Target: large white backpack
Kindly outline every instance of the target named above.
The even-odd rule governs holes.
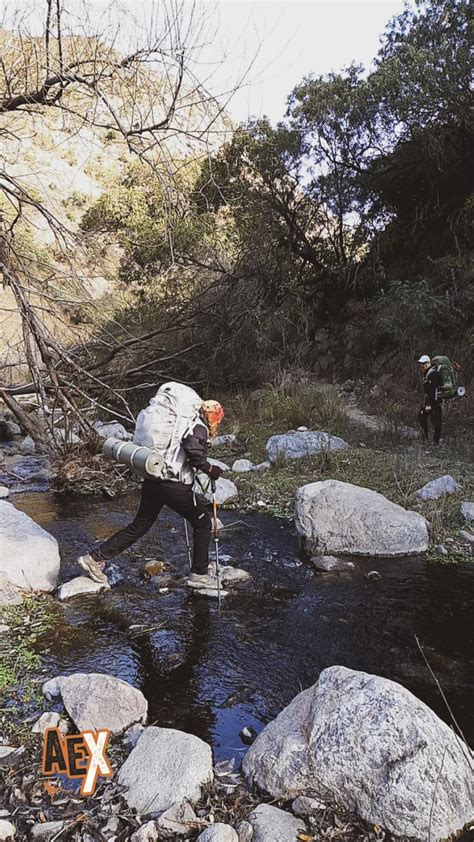
[[[164,460],[163,475],[158,478],[180,481],[190,485],[193,481],[193,471],[187,463],[186,455],[181,440],[191,433],[198,422],[202,423],[199,413],[202,403],[200,396],[191,388],[175,382],[170,382],[161,386],[157,393],[150,401],[149,406],[140,412],[137,419],[133,441],[137,445],[148,447],[161,454]]]

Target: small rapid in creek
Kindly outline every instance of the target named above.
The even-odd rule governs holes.
[[[246,748],[239,735],[245,725],[259,731],[302,689],[314,683],[322,669],[335,663],[384,676],[403,684],[449,723],[449,714],[415,642],[416,635],[468,741],[474,740],[472,692],[474,683],[473,604],[474,565],[435,565],[416,558],[376,560],[357,559],[354,572],[316,573],[300,562],[296,537],[289,522],[258,514],[220,513],[225,526],[220,539],[222,562],[242,567],[252,575],[252,581],[238,587],[223,602],[220,616],[215,602],[193,594],[174,580],[187,572],[187,558],[182,520],[166,510],[146,537],[111,564],[113,589],[96,595],[81,596],[55,606],[56,623],[37,640],[48,677],[80,671],[110,673],[140,688],[149,702],[149,722],[193,733],[213,745],[216,760],[242,756]],[[80,574],[74,559],[97,539],[103,539],[128,521],[138,502],[136,493],[113,499],[58,496],[49,492],[16,494],[10,500],[58,539],[62,556],[61,582]],[[144,576],[144,564],[152,558],[165,563],[163,571],[153,578]],[[382,578],[366,579],[367,572],[376,569]]]

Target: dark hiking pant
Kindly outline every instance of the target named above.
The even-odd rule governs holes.
[[[430,411],[426,411],[424,404],[420,410],[418,417],[419,422],[422,429],[423,436],[425,440],[428,440],[428,418],[430,418],[433,429],[433,440],[435,444],[439,444],[442,428],[442,414],[441,403],[433,404]]]
[[[164,506],[166,506],[187,520],[193,529],[192,572],[202,575],[207,573],[208,565],[208,549],[211,532],[211,520],[209,512],[204,504],[194,500],[192,486],[176,482],[166,481],[162,482],[145,479],[142,486],[140,506],[134,519],[130,524],[113,535],[90,554],[97,560],[109,560],[131,546],[151,528]]]

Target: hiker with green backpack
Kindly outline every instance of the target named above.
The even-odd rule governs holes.
[[[118,531],[98,547],[78,558],[78,564],[95,582],[108,583],[105,568],[108,561],[132,545],[150,529],[164,506],[181,515],[193,529],[193,542],[191,572],[186,584],[193,588],[216,589],[215,578],[208,573],[208,551],[211,534],[211,517],[205,504],[196,498],[194,486],[196,471],[206,474],[214,484],[222,473],[221,469],[207,460],[208,440],[214,437],[224,416],[223,407],[216,401],[203,401],[195,391],[182,384],[171,382],[162,386],[146,408],[139,413],[132,443],[116,442],[132,451],[128,464],[134,469],[138,468],[142,452],[153,454],[151,476],[145,468],[138,471],[144,478],[139,506],[136,516],[125,528]]]
[[[459,363],[452,363],[448,357],[439,355],[432,358],[427,355],[422,355],[418,361],[424,384],[424,401],[419,413],[418,418],[422,430],[423,438],[427,441],[429,436],[428,431],[428,419],[430,419],[433,430],[433,444],[439,445],[442,429],[442,402],[457,397],[462,397],[465,393],[464,387],[457,385],[457,373],[460,368]]]

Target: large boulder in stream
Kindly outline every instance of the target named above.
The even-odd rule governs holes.
[[[266,446],[266,452],[268,460],[273,464],[281,458],[286,459],[297,459],[320,454],[322,451],[335,450],[344,450],[350,446],[341,438],[336,436],[332,436],[324,431],[296,431],[278,435],[271,436],[268,440]]]
[[[91,673],[76,673],[66,676],[59,676],[46,682],[43,686],[43,692],[47,699],[61,694],[63,703],[69,715],[80,731],[108,728],[112,733],[120,733],[133,724],[146,721],[148,705],[143,694],[127,682],[107,674]]]
[[[0,545],[2,549],[0,560],[0,572],[4,573],[11,584],[20,589],[29,591],[50,592],[56,588],[60,567],[60,557],[57,540],[37,524],[26,514],[7,501],[0,500]]]
[[[474,795],[472,769],[472,753],[459,737],[426,705],[397,683],[380,677],[334,665],[323,671],[317,683],[300,693],[261,733],[244,758],[243,770],[247,780],[275,798],[287,799],[302,795],[316,796],[327,803],[335,802],[373,824],[378,824],[396,836],[406,836],[419,840],[442,840],[460,831],[474,814]]]
[[[429,541],[427,520],[418,513],[408,510],[390,501],[381,494],[372,490],[336,480],[326,480],[305,485],[297,490],[295,500],[295,525],[304,550],[310,553],[322,550],[328,554],[357,555],[371,557],[389,557],[413,555],[426,552]]]
[[[144,730],[135,747],[119,771],[117,778],[119,785],[125,788],[125,798],[129,806],[135,809],[142,815],[167,810],[173,805],[187,800],[193,802],[200,798],[202,786],[213,780],[213,768],[211,748],[198,737],[173,729],[150,726]]]

